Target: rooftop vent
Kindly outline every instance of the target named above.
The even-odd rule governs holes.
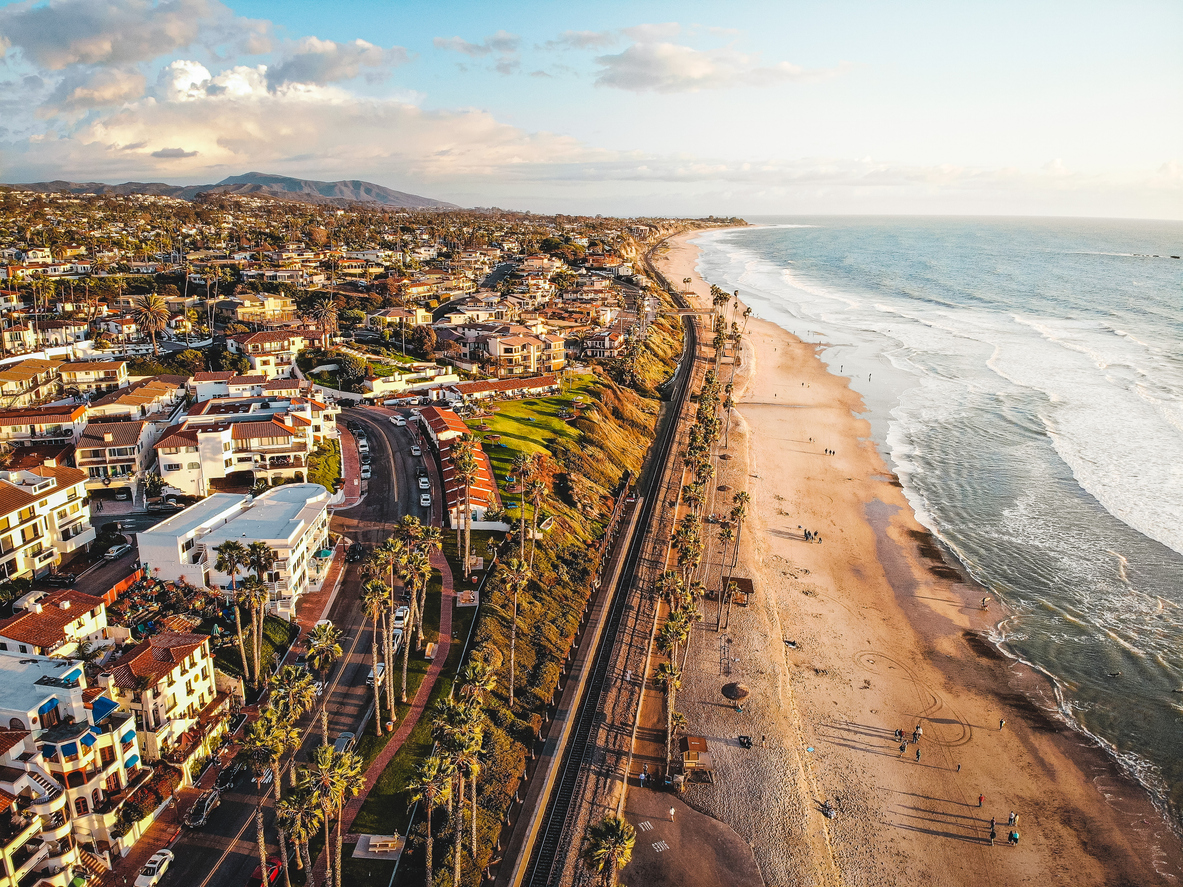
[[[36,614],[42,613],[42,606],[39,602],[37,603],[33,603],[29,608],[30,611]]]
[[[69,610],[71,606],[71,601],[67,599],[59,601],[58,607],[62,610]]]
[[[113,442],[114,436],[112,432],[104,432],[103,437],[104,442]]]

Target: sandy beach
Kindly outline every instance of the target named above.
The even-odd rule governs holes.
[[[709,739],[719,775],[715,785],[693,785],[684,796],[691,805],[725,822],[751,843],[767,884],[1175,884],[1183,874],[1183,847],[1141,787],[1123,775],[1108,755],[1030,700],[1045,688],[1040,677],[996,652],[981,637],[1004,616],[996,603],[981,611],[981,590],[965,580],[919,523],[872,441],[860,396],[822,364],[816,349],[770,323],[751,319],[735,374],[736,402],[726,459],[718,463],[718,491],[707,512],[729,510],[731,490],[747,489],[754,497],[736,575],[752,578],[756,593],[750,607],[733,609],[728,626],[717,631],[712,604],[697,627],[679,704],[693,732]],[[691,277],[701,303],[709,307],[708,286],[694,271],[697,250],[683,234],[656,260],[670,281]],[[746,682],[753,695],[739,713],[719,693],[730,681]],[[1019,845],[1008,845],[1010,813],[1018,813]],[[707,555],[715,564],[710,583],[717,588],[720,547],[716,542]],[[735,740],[740,733],[754,737],[756,747],[746,750]],[[824,799],[840,810],[833,820],[821,814]],[[997,840],[990,846],[990,818],[996,819]],[[902,754],[896,728],[910,741]],[[731,361],[723,362],[723,381],[732,373]],[[821,540],[805,540],[806,528]]]

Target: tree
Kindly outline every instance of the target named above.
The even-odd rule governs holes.
[[[276,553],[263,541],[254,541],[248,544],[248,565],[250,569],[254,570],[260,587],[266,592],[265,581],[265,574],[272,570],[276,561]],[[258,623],[255,627],[255,653],[256,663],[261,655],[262,626],[265,615],[265,608],[270,596],[268,594],[262,601]],[[256,684],[260,680],[257,673]]]
[[[681,686],[681,672],[676,663],[671,660],[661,664],[658,668],[656,674],[656,679],[659,685],[664,689],[666,697],[667,723],[666,756],[666,765],[668,769],[672,752],[672,723],[676,694]]]
[[[308,659],[323,681],[327,683],[326,679],[328,671],[334,663],[342,656],[343,652],[340,642],[342,634],[330,621],[315,626],[309,636],[308,645]],[[327,713],[322,705],[322,739],[324,744],[328,745]]]
[[[241,595],[250,612],[254,666],[253,684],[256,688],[261,684],[263,667],[261,652],[261,646],[262,624],[265,617],[266,606],[269,599],[269,593],[263,582],[256,576],[247,576],[241,586]]]
[[[727,578],[720,596],[719,618],[722,619],[722,600],[723,594],[730,585],[734,569],[738,559],[741,532],[745,521],[751,497],[749,493],[741,490],[734,495],[733,500],[734,504],[729,518],[736,524],[736,533],[731,562],[727,569]]]
[[[460,481],[462,492],[463,515],[457,514],[463,523],[464,537],[462,560],[464,575],[466,580],[470,572],[471,516],[471,490],[478,476],[478,467],[473,440],[466,434],[454,442],[452,448],[452,463],[456,478]]]
[[[314,679],[304,670],[291,665],[284,665],[268,681],[270,703],[283,720],[293,723],[314,706],[317,695]]]
[[[328,347],[330,335],[337,330],[338,309],[334,297],[327,295],[313,303],[309,311],[309,315],[317,324],[321,331],[322,347]]]
[[[131,313],[132,318],[141,332],[147,332],[151,338],[154,356],[158,353],[156,337],[166,326],[170,317],[170,313],[164,298],[156,293],[147,293],[135,299]]]
[[[236,628],[236,634],[242,662],[244,680],[250,680],[250,670],[244,644],[236,581],[237,574],[248,562],[248,553],[246,547],[234,540],[229,540],[214,548],[217,555],[214,568],[219,572],[229,575],[231,579],[232,596],[232,605],[234,609]]]
[[[326,870],[325,887],[333,886],[333,855],[331,851],[331,822],[343,799],[345,790],[344,777],[338,756],[330,745],[324,744],[316,748],[308,766],[303,768],[299,786],[307,793],[310,803],[318,809],[320,822],[323,827]]]
[[[529,569],[523,562],[517,559],[511,559],[501,568],[501,579],[504,587],[512,596],[510,667],[508,686],[509,690],[509,708],[513,708],[516,678],[516,636],[517,632],[518,600],[520,592],[526,588],[529,580]]]
[[[532,514],[531,537],[529,567],[533,568],[538,522],[538,514],[541,504],[548,492],[546,484],[541,479],[536,479],[530,482],[528,490],[532,505]]]
[[[144,484],[144,489],[145,497],[150,498],[155,498],[160,496],[163,492],[164,482],[160,475],[155,473],[149,473],[145,475]]]
[[[320,824],[320,812],[314,804],[310,793],[305,789],[299,788],[278,803],[276,813],[277,822],[297,848],[296,867],[301,870],[311,869],[309,842]]]
[[[717,535],[718,540],[722,545],[721,574],[726,572],[727,568],[727,558],[729,545],[735,540],[736,535],[730,523],[725,523],[720,528]],[[721,626],[721,613],[723,592],[721,584],[719,607],[716,630],[720,630]]]
[[[372,629],[371,655],[372,671],[377,675],[379,663],[379,651],[378,640],[380,635],[379,622],[385,613],[390,596],[390,590],[382,581],[374,579],[364,585],[361,600],[363,613],[372,620]],[[383,732],[381,713],[382,682],[375,679],[373,688],[375,709],[375,733],[380,736]],[[388,666],[383,663],[384,677],[387,682],[392,681],[392,675]],[[390,716],[393,721],[394,711],[390,708]]]
[[[256,795],[255,812],[256,836],[264,884],[270,884],[262,804],[264,792],[263,775],[275,753],[275,746],[270,734],[275,720],[266,713],[249,726],[240,744],[239,756],[247,763],[256,778]]]
[[[423,802],[426,813],[425,818],[427,833],[425,848],[426,852],[426,886],[433,887],[433,853],[432,820],[435,807],[450,798],[452,784],[451,773],[445,760],[437,755],[431,755],[420,764],[408,787],[411,804]]]
[[[411,345],[423,358],[430,358],[436,349],[438,342],[437,334],[431,326],[420,325],[415,327],[411,334]]]
[[[580,856],[586,866],[593,874],[598,875],[599,881],[605,887],[612,887],[616,882],[617,873],[630,863],[636,837],[635,828],[625,820],[617,816],[609,815],[599,822],[590,826],[585,836]]]

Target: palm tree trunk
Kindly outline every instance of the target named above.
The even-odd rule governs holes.
[[[387,700],[387,707],[393,721],[395,710],[395,700],[393,684],[393,677],[395,664],[393,644],[391,635],[393,630],[393,609],[383,616],[383,638],[384,660],[386,664],[386,674],[388,678],[385,689]],[[393,587],[391,593],[391,602],[393,605]],[[404,637],[408,629],[404,624]]]
[[[331,821],[330,810],[322,810],[324,822],[324,831],[325,843],[323,853],[325,859],[326,873],[324,887],[332,887],[334,879],[333,855],[331,849]]]
[[[301,868],[310,873],[312,869],[312,863],[310,855],[310,842],[306,840],[301,842],[300,850],[303,858],[303,863]]]
[[[538,510],[540,501],[536,499],[532,501],[532,518],[530,544],[530,549],[529,566],[532,571],[536,544],[537,524]]]
[[[477,799],[476,776],[474,775],[470,780],[471,806],[471,851],[475,866],[477,855]]]
[[[717,609],[716,632],[721,631],[722,625],[722,605],[726,587],[726,582],[725,575],[727,563],[727,545],[725,541],[721,563],[721,573],[720,577],[721,585]]]
[[[247,658],[241,621],[240,609],[236,598],[232,604],[234,610],[236,627],[237,640],[243,667],[243,678],[244,682],[250,682],[251,679],[250,668]],[[232,575],[232,589],[234,586],[234,578]]]
[[[381,736],[383,732],[381,713],[381,704],[382,688],[380,682],[375,681],[374,690],[374,706],[375,732],[377,736]],[[371,655],[373,672],[377,673],[378,657],[378,633],[379,617],[376,613],[373,622],[372,650]],[[384,675],[389,681],[390,669],[386,666]]]
[[[517,620],[518,602],[518,590],[516,582],[514,589],[513,609],[511,627],[510,675],[509,678],[509,706],[512,711],[514,701],[514,689],[516,673],[515,666]]]
[[[467,580],[469,574],[470,566],[471,532],[472,517],[471,504],[471,484],[466,476],[464,484],[464,498],[465,506],[464,523],[465,531],[463,564],[465,573],[464,579]]]
[[[426,807],[426,825],[427,833],[425,850],[426,852],[426,887],[432,887],[433,883],[433,849],[432,824],[433,806],[429,804]]]
[[[423,620],[426,602],[425,598],[426,592],[426,583],[421,583],[414,589],[417,600],[416,615],[416,620],[417,630],[416,637],[417,651],[423,651],[425,641],[424,637]]]
[[[256,797],[256,809],[255,813],[256,825],[256,834],[260,860],[263,874],[263,883],[266,884],[270,883],[267,875],[267,863],[266,844],[264,830],[264,821],[262,809],[262,800],[263,790],[261,786],[257,788]]]
[[[458,795],[459,799],[456,806],[456,814],[454,846],[453,875],[453,887],[459,887],[461,874],[461,857],[463,832],[464,806],[463,800],[464,794],[464,777],[458,771],[457,775],[458,783]]]
[[[404,649],[402,676],[401,702],[405,704],[407,700],[407,679],[408,673],[409,655],[411,643],[410,633],[412,626],[411,620],[415,614],[411,612],[405,625],[403,641]]]
[[[283,864],[285,887],[292,887],[287,857],[286,837],[284,831],[280,826],[278,816],[276,824],[278,846]],[[282,782],[280,770],[280,761],[277,757],[273,764],[274,772],[273,784],[276,809],[278,811],[280,807],[281,797],[281,786]]]
[[[337,817],[336,860],[337,876],[337,887],[343,887],[342,876],[342,845],[343,839],[342,830],[343,808],[343,800],[338,804]]]

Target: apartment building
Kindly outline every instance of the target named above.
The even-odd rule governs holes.
[[[206,757],[225,733],[232,693],[220,689],[207,635],[162,632],[146,639],[109,664],[99,679],[109,696],[133,716],[139,746],[146,762],[162,760],[181,768],[185,785],[190,781],[190,762]]]
[[[105,393],[128,386],[129,378],[126,361],[80,361],[63,363],[59,369],[64,389],[76,391],[81,394]]]
[[[309,342],[319,338],[316,332],[284,330],[241,334],[227,337],[227,347],[231,352],[245,355],[250,363],[253,372],[272,379],[289,374],[289,369],[299,352],[308,346]]]
[[[51,459],[43,465],[26,469],[0,471],[0,579],[45,575],[66,554],[95,540],[95,530],[90,524],[89,510],[84,506],[86,473],[78,469],[58,465]]]
[[[124,488],[132,490],[133,498],[146,473],[157,460],[153,445],[160,433],[159,427],[151,421],[132,421],[90,422],[78,441],[76,451],[76,466],[88,474],[87,490]]]
[[[270,611],[284,619],[294,619],[297,598],[322,578],[331,557],[328,551],[329,492],[319,484],[302,483],[275,487],[253,497],[218,492],[136,536],[140,557],[159,578],[172,581],[183,579],[193,585],[231,588],[231,577],[216,570],[216,547],[231,539],[248,544],[262,540],[275,552],[276,560],[272,571],[264,577],[270,596]]]
[[[367,315],[366,323],[369,328],[377,330],[388,328],[397,329],[401,327],[410,328],[418,326],[432,324],[432,315],[430,311],[422,307],[401,308],[393,307],[379,310]]]
[[[0,652],[0,721],[9,727],[0,731],[0,802],[26,815],[8,821],[7,833],[0,817],[0,840],[3,844],[3,869],[0,873],[0,887],[35,884],[65,887],[74,882],[76,865],[99,876],[144,834],[156,814],[125,827],[120,814],[122,806],[154,773],[142,765],[133,715],[118,710],[117,703],[100,687],[89,687],[82,664],[71,660]]]
[[[336,407],[310,398],[288,397],[258,397],[254,398],[211,400],[196,404],[181,422],[164,431],[155,445],[159,461],[159,473],[166,483],[190,495],[205,495],[226,484],[250,485],[259,480],[305,480],[309,459],[319,443],[336,436],[335,419],[338,411]]]
[[[89,405],[89,417],[100,419],[140,419],[152,417],[154,421],[169,421],[185,403],[189,377],[178,375],[163,375],[140,380],[92,400]]]
[[[101,645],[109,640],[105,600],[71,589],[66,589],[41,595],[10,617],[0,620],[0,650],[23,654],[68,656],[75,652],[80,643],[87,642]],[[122,637],[128,634],[127,629],[120,629],[115,633]]]
[[[60,372],[63,361],[29,358],[0,368],[0,409],[12,409],[35,405],[57,397],[62,391]]]
[[[242,323],[251,323],[270,325],[290,322],[296,319],[298,315],[294,300],[290,297],[279,294],[265,293],[247,293],[239,296],[240,303],[235,310],[236,319]]]
[[[85,404],[77,405],[61,405],[0,410],[0,441],[15,447],[76,444],[88,422],[88,409]]]

